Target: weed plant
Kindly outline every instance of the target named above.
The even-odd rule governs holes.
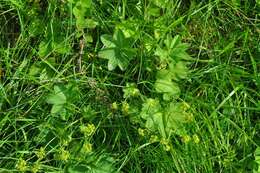
[[[260,70],[260,0],[245,1],[239,0],[75,0],[0,0],[0,172],[45,172],[92,173],[138,172],[147,173],[213,173],[217,172],[230,173],[260,172]]]

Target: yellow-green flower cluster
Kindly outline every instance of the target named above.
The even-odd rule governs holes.
[[[162,144],[165,151],[170,151],[171,147],[170,142],[168,139],[162,138],[160,141],[161,145]]]
[[[191,141],[191,137],[189,135],[186,135],[182,136],[182,141],[185,143],[189,143]]]
[[[91,124],[87,124],[85,127],[84,125],[80,127],[80,130],[84,135],[89,137],[89,136],[93,135],[96,129],[95,125],[90,123]]]
[[[93,148],[91,143],[87,141],[87,142],[84,143],[82,147],[82,152],[85,153],[91,153],[93,149]]]
[[[45,149],[42,147],[37,151],[35,153],[39,160],[43,160],[41,159],[45,158],[46,154]]]
[[[159,141],[159,137],[156,135],[151,135],[149,142],[151,143],[158,142]]]
[[[126,116],[129,112],[130,107],[129,104],[127,102],[123,102],[122,105],[122,111]]]
[[[198,135],[194,134],[192,138],[193,138],[193,140],[197,145],[200,141],[200,137],[199,139]]]
[[[20,172],[24,172],[28,169],[27,162],[25,160],[21,159],[20,159],[17,164],[16,167],[16,169],[20,171]]]
[[[39,162],[36,162],[36,164],[35,162],[31,168],[31,172],[33,173],[36,173],[40,171],[41,166]]]
[[[145,130],[141,128],[138,128],[138,134],[143,137],[145,136]]]
[[[63,148],[61,150],[60,148],[59,155],[58,156],[59,160],[64,161],[68,161],[68,160],[70,156],[70,155],[69,151],[68,151]]]
[[[192,137],[188,135],[186,135],[182,136],[182,141],[187,144],[188,143],[192,141],[197,144],[200,142],[200,139],[197,134],[193,134],[195,135],[192,135]]]
[[[118,104],[115,102],[113,102],[111,106],[111,109],[115,111],[119,110],[118,109]]]
[[[139,95],[140,93],[139,89],[138,89],[134,83],[127,83],[125,88],[123,90],[124,94],[124,98],[133,97],[135,97]]]

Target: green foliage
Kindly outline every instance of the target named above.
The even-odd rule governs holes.
[[[53,23],[49,24],[46,29],[45,39],[44,39],[40,42],[39,47],[38,55],[41,57],[45,57],[51,55],[51,53],[62,54],[67,54],[71,52],[71,47],[70,42],[67,41],[64,37],[63,33],[59,33],[62,32],[61,28],[62,24],[61,21],[55,20],[54,19]]]
[[[257,164],[258,165],[256,171],[254,172],[260,172],[260,147],[257,147],[254,154],[255,158],[255,161]]]
[[[92,164],[85,165],[81,163],[76,164],[72,164],[67,167],[67,173],[109,173],[115,173],[116,171],[113,164],[114,163],[114,159],[104,154],[100,156],[91,156],[87,158],[86,158],[85,162],[88,162]],[[94,165],[92,166],[87,166],[89,165]]]
[[[140,92],[134,83],[127,83],[125,88],[123,90],[124,94],[123,97],[126,98],[137,96],[141,93]]]
[[[73,8],[73,14],[76,18],[76,23],[77,29],[81,31],[82,30],[86,28],[91,29],[95,28],[98,24],[95,20],[91,18],[92,4],[92,0],[76,0],[78,1],[71,0],[70,2],[76,5]]]
[[[168,36],[166,40],[164,40],[164,47],[162,47],[158,46],[155,52],[155,55],[159,57],[159,69],[157,73],[157,79],[155,83],[155,88],[157,92],[163,93],[163,97],[165,100],[169,100],[174,97],[179,96],[177,95],[181,92],[178,86],[174,81],[178,81],[180,79],[185,79],[187,76],[188,70],[186,66],[187,62],[183,60],[189,60],[192,58],[186,53],[187,47],[187,45],[183,43],[182,44],[180,38],[181,37],[177,36],[173,38],[169,37]]]
[[[65,120],[68,118],[69,114],[67,111],[69,111],[65,108],[72,108],[71,105],[76,100],[79,98],[79,94],[78,90],[75,85],[71,83],[72,84],[68,84],[65,86],[61,85],[59,86],[55,85],[54,87],[54,91],[50,94],[47,97],[46,101],[47,103],[52,105],[51,114],[60,114],[62,119]]]
[[[62,91],[60,87],[56,86],[54,86],[54,93],[50,94],[47,98],[46,102],[53,105],[51,112],[52,113],[54,114],[60,112],[62,109],[67,100],[65,95],[64,92],[65,91]]]
[[[114,34],[113,37],[109,35],[102,35],[101,38],[102,43],[104,44],[104,48],[99,52],[99,57],[106,59],[108,59],[108,68],[109,70],[113,70],[118,66],[121,70],[125,70],[129,63],[131,59],[135,56],[136,52],[134,48],[131,47],[133,47],[133,43],[131,39],[130,38],[126,38],[121,30],[117,30]]]
[[[260,1],[258,0],[256,0],[257,5],[260,6]]]
[[[223,0],[200,1],[142,0],[41,0],[5,0],[0,2],[0,135],[0,172],[65,172],[72,173],[155,172],[159,173],[176,172],[259,172],[259,113],[260,109],[259,80],[260,48],[259,33],[259,1]]]
[[[193,120],[193,115],[189,112],[186,104],[173,101],[169,102],[164,102],[160,103],[158,99],[147,98],[143,104],[142,103],[141,111],[138,113],[140,117],[139,120],[139,124],[150,131],[154,132],[155,134],[159,134],[164,138],[170,138],[172,134],[173,135],[176,135],[183,136],[187,134],[187,132],[185,128],[187,124],[191,123]]]

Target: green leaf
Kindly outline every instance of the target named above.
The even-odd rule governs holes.
[[[65,94],[64,94],[62,89],[58,86],[54,86],[54,93],[50,94],[47,98],[46,102],[50,104],[56,105],[60,105],[65,104],[67,100],[66,101],[66,97]],[[55,110],[59,109],[57,108],[59,107],[55,108]]]
[[[53,43],[52,45],[55,52],[61,54],[66,54],[70,53],[71,49],[70,45],[65,41],[67,40],[63,40],[58,42],[53,42]]]
[[[128,65],[130,61],[135,55],[136,54],[133,48],[131,47],[132,45],[130,38],[126,38],[121,30],[118,30],[118,31],[114,33],[113,37],[106,35],[101,36],[101,40],[104,45],[104,47],[100,52],[99,50],[98,56],[105,59],[108,59],[108,70],[113,70],[118,66],[122,71],[125,70]]]
[[[77,164],[69,166],[66,172],[69,173],[84,173],[88,170],[88,166],[86,165],[80,164]]]
[[[155,55],[160,57],[160,60],[163,61],[167,60],[168,58],[168,51],[161,48],[162,47],[157,47],[156,52],[155,50]]]
[[[166,8],[169,2],[169,0],[153,0],[153,3],[159,7],[162,8]]]
[[[76,5],[73,9],[73,14],[76,18],[77,20],[81,19],[80,20],[84,19],[85,15],[85,9],[81,9],[81,7],[79,4],[78,6]]]
[[[39,46],[39,49],[38,53],[40,57],[44,57],[48,55],[52,50],[51,44],[50,40],[49,42],[43,41],[42,41]]]
[[[126,38],[131,38],[129,37],[135,38],[139,38],[139,34],[140,34],[138,31],[140,26],[139,24],[139,20],[137,19],[129,18],[129,19],[122,21],[116,25],[116,30],[121,30]]]
[[[119,62],[115,57],[116,57],[116,53],[114,49],[105,49],[101,51],[100,51],[98,55],[99,55],[99,57],[110,60],[108,62],[108,70],[112,71],[113,70],[121,63],[123,62]]]
[[[178,62],[182,60],[191,60],[191,58],[186,52],[188,45],[184,43],[181,43],[181,40],[179,36],[178,35],[173,38],[171,36],[167,36],[167,37],[164,41],[164,45],[166,46],[161,47],[157,47],[155,54],[155,55],[159,56],[160,60],[163,61],[167,60],[169,63],[173,61],[174,62]]]
[[[175,64],[173,64],[173,63],[169,65],[169,71],[171,72],[169,72],[171,76],[172,79],[176,80],[183,79],[187,78],[188,72],[188,68],[186,66],[185,62],[181,61]]]
[[[163,96],[164,100],[169,100],[173,97],[179,95],[180,91],[180,89],[177,84],[169,80],[159,79],[157,79],[155,83],[155,88],[157,92],[162,93],[163,93]]]
[[[87,162],[90,162],[90,164],[82,163],[72,164],[68,165],[66,172],[69,173],[114,173],[116,172],[113,162],[114,164],[114,159],[104,154],[100,156],[88,156],[86,159]]]
[[[190,114],[186,112],[181,103],[171,102],[167,107],[165,110],[166,110],[165,115],[165,121],[164,119],[165,125],[165,130],[167,134],[171,134],[169,133],[173,132],[176,134],[181,135],[181,136],[186,134],[185,125],[188,121]]]
[[[28,27],[28,32],[30,36],[34,37],[43,33],[44,31],[43,27],[42,29],[43,24],[41,20],[37,18],[35,19],[33,19],[30,23]]]
[[[149,10],[147,12],[149,16],[159,17],[160,15],[160,8],[156,7],[149,7]]]
[[[91,8],[92,4],[92,0],[82,0],[78,1],[81,3],[82,8]]]
[[[156,112],[158,113],[150,114],[151,115],[147,118],[146,125],[145,123],[146,128],[152,131],[156,131],[158,130],[162,136],[162,137],[166,137],[165,128],[164,129],[163,114],[160,112]]]
[[[156,99],[148,98],[142,105],[142,111],[141,109],[140,117],[145,120],[145,127],[151,131],[159,131],[162,136],[165,137],[166,137],[166,134],[164,129],[163,114],[161,111],[162,111],[161,106],[158,99]]]
[[[128,83],[127,82],[126,87],[123,88],[124,95],[122,96],[125,98],[127,98],[137,96],[141,93],[140,92],[136,86],[136,84],[134,83]]]
[[[64,106],[63,104],[55,104],[52,106],[51,113],[51,114],[55,114],[59,113],[63,110]]]
[[[260,6],[260,0],[256,0],[257,5]]]
[[[98,24],[98,22],[93,19],[82,17],[78,17],[76,21],[76,24],[77,28],[81,30],[87,28],[92,29],[96,28],[96,27]]]
[[[76,4],[73,8],[73,15],[75,16],[76,20],[76,25],[79,30],[86,29],[84,28],[88,28],[92,29],[96,27],[98,23],[93,19],[90,18],[91,14],[92,1],[90,0],[81,0],[76,3]]]
[[[114,41],[112,36],[105,34],[101,36],[101,40],[105,47],[109,48],[110,47],[116,47],[116,43]]]
[[[93,19],[88,18],[90,19],[85,19],[86,27],[87,28],[92,29],[96,28],[96,27],[98,24],[98,22]]]
[[[173,39],[170,35],[164,40],[164,44],[162,47],[158,46],[155,52],[155,55],[159,57],[160,62],[159,67],[161,68],[157,73],[157,79],[154,86],[155,86],[156,91],[160,93],[163,93],[163,96],[164,100],[169,100],[180,93],[180,90],[178,86],[173,80],[176,81],[182,79],[187,78],[188,73],[188,69],[186,66],[187,62],[182,60],[188,60],[191,58],[190,57],[186,52],[188,46],[186,44],[182,43],[180,37],[176,35]]]
[[[41,71],[42,69],[38,67],[38,66],[34,64],[34,65],[31,66],[29,72],[29,76],[34,76],[38,75]]]
[[[143,119],[147,119],[149,116],[158,112],[161,111],[161,106],[158,99],[156,99],[148,98],[142,105],[142,109],[140,115]]]
[[[254,154],[255,156],[255,162],[257,163],[258,167],[257,171],[260,172],[260,147],[257,147]]]

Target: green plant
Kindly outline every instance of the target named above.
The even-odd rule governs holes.
[[[155,172],[159,173],[174,172],[259,172],[259,97],[259,54],[260,50],[259,25],[259,1],[222,0],[189,1],[151,0],[50,0],[46,1],[32,0],[1,0],[0,5],[0,153],[0,172],[93,172],[97,173],[116,172]]]
[[[128,65],[130,61],[134,57],[136,53],[135,49],[132,48],[133,44],[133,41],[132,43],[131,38],[126,38],[121,30],[117,30],[114,34],[113,37],[109,35],[103,35],[101,36],[101,40],[104,45],[104,48],[99,52],[99,56],[102,58],[108,59],[108,70],[113,70],[118,66],[121,70],[125,70]]]

